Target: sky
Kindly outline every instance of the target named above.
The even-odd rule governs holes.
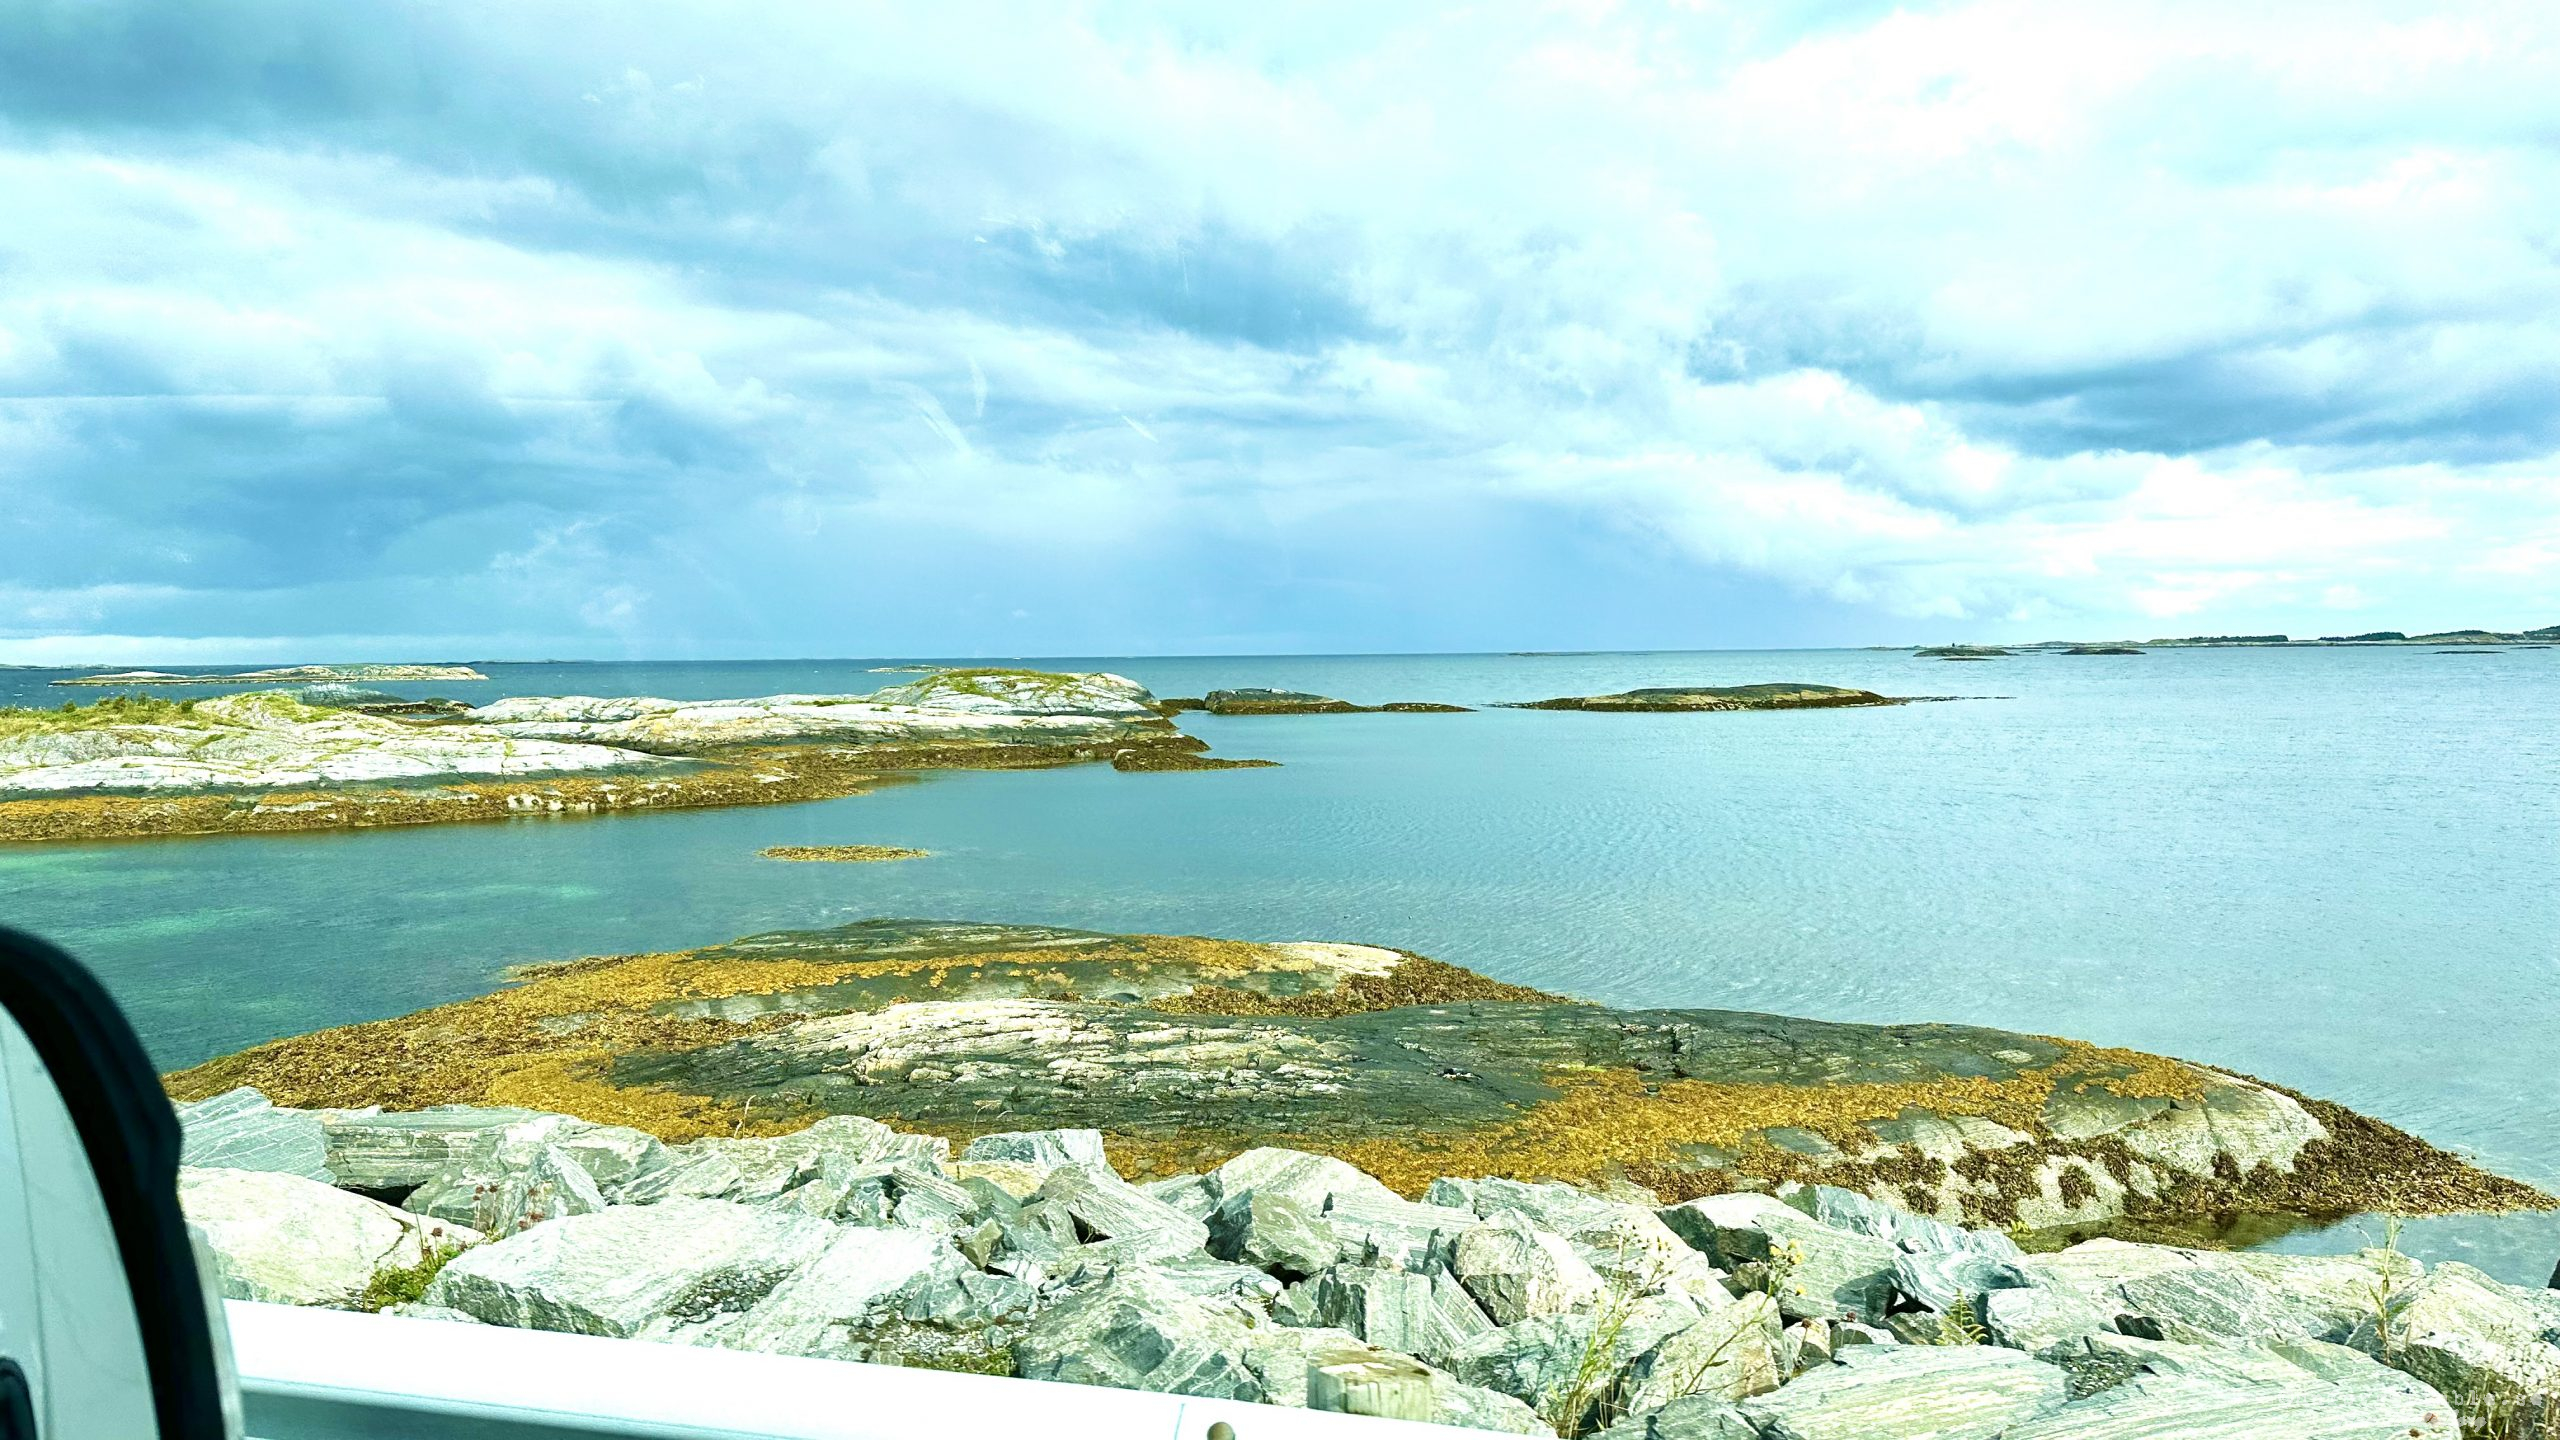
[[[1770,647],[2560,624],[2560,6],[2301,4],[896,4],[14,0],[0,9],[0,662],[1109,654]]]

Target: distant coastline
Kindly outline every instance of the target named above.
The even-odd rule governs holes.
[[[2049,640],[1991,645],[1956,644],[1874,647],[1883,650],[1907,650],[1936,658],[1992,658],[2004,654],[2074,652],[2085,654],[2119,654],[2169,648],[2280,648],[2502,646],[2541,648],[2560,646],[2560,624],[2510,633],[2477,628],[2415,634],[2388,630],[2356,634],[2298,638],[2281,633],[2196,635],[2147,639]]]

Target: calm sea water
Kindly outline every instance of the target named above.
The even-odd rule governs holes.
[[[169,1067],[284,1033],[403,1012],[481,992],[515,962],[713,942],[762,929],[900,914],[1400,945],[1517,981],[1622,1004],[1741,1007],[1855,1021],[1964,1021],[2136,1046],[2248,1071],[2359,1107],[2547,1188],[2560,1176],[2560,650],[2447,657],[2411,649],[2202,651],[1948,663],[1878,652],[1044,660],[1055,668],[1111,668],[1170,696],[1227,685],[1281,685],[1361,700],[1502,701],[1662,684],[1797,680],[1983,699],[1876,710],[1654,716],[1495,711],[1450,716],[1184,717],[1223,754],[1273,757],[1283,768],[1198,774],[955,773],[861,797],[801,806],[354,833],[0,850],[0,920],[58,938],[100,969]],[[384,687],[477,701],[506,694],[730,695],[867,690],[901,678],[852,662],[488,665],[489,683]],[[2560,1220],[2426,1221],[2403,1244],[2537,1284],[2560,1256]],[[930,848],[933,859],[877,867],[773,864],[755,852],[780,843],[882,843]],[[56,672],[0,672],[0,703],[60,703]],[[2361,1244],[2353,1228],[2276,1242],[2313,1250]]]

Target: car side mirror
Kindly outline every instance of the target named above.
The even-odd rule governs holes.
[[[57,948],[0,928],[0,1440],[101,1440],[105,1437],[216,1440],[238,1435],[236,1388],[228,1382],[227,1344],[177,1201],[179,1123],[130,1024],[92,975]]]

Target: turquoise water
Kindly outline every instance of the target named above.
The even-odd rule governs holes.
[[[371,832],[0,851],[0,920],[57,937],[102,970],[165,1065],[183,1065],[248,1042],[473,995],[514,962],[712,942],[756,930],[893,914],[1389,944],[1610,1003],[1751,1008],[1846,1020],[1958,1020],[2137,1046],[2251,1072],[2359,1107],[2546,1187],[2560,1179],[2560,650],[2454,657],[2400,649],[2159,651],[2138,658],[2031,656],[1970,665],[1847,651],[1504,657],[1073,659],[1038,663],[1125,672],[1165,695],[1265,683],[1355,698],[1483,703],[1661,684],[1797,680],[1997,700],[1775,714],[1613,715],[1492,710],[1456,716],[1184,717],[1219,753],[1280,759],[1280,769],[1141,776],[1096,769],[950,774],[856,798],[800,806]],[[414,694],[648,693],[684,697],[871,688],[900,679],[849,663],[489,665],[490,683],[384,687]],[[2538,1284],[2560,1256],[2560,1220],[2529,1218],[2420,1223],[2403,1243]],[[882,866],[777,865],[755,851],[783,843],[882,843],[930,848],[933,859]],[[61,703],[41,682],[57,672],[0,672],[0,703]],[[2357,1244],[2350,1233],[2288,1237],[2300,1249]]]

